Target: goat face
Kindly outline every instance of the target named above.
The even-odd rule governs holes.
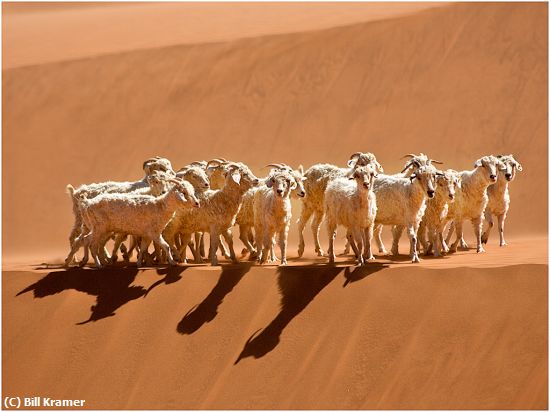
[[[455,196],[456,192],[457,180],[452,174],[446,173],[436,175],[437,190],[442,196],[447,197],[451,202],[454,201]]]
[[[210,187],[209,179],[204,169],[200,167],[194,166],[193,167],[185,168],[181,169],[176,175],[178,177],[185,180],[189,181],[195,188],[206,189]]]
[[[236,183],[246,190],[259,185],[260,181],[250,170],[245,164],[241,163],[233,163],[226,171],[233,179],[235,183]]]
[[[303,198],[306,194],[303,182],[307,179],[304,175],[303,167],[301,164],[298,169],[292,172],[296,185],[296,187],[294,191],[296,195]]]
[[[515,179],[516,171],[522,171],[522,167],[520,163],[515,160],[512,154],[505,156],[500,156],[502,155],[497,156],[499,163],[499,171],[503,174],[505,179],[510,182]]]
[[[184,180],[178,179],[172,179],[171,182],[175,184],[174,189],[176,192],[178,200],[186,207],[199,207],[200,203],[195,194],[193,186],[188,182]]]
[[[374,165],[370,164],[366,166],[360,166],[353,170],[349,176],[350,180],[354,179],[357,183],[358,188],[361,188],[365,190],[370,190],[373,186],[373,182],[377,175],[376,168]]]
[[[485,156],[477,160],[474,165],[477,168],[483,168],[484,172],[484,176],[487,181],[491,184],[496,183],[498,175],[497,174],[497,169],[499,161],[496,157],[491,155],[489,156]]]
[[[292,175],[284,172],[275,173],[267,179],[266,184],[267,187],[272,188],[275,197],[285,197],[289,194],[291,190],[295,189],[297,185]]]
[[[435,194],[436,187],[436,183],[435,179],[437,171],[433,166],[422,166],[415,172],[410,176],[411,181],[415,182],[420,185],[425,192],[429,198],[433,198]]]
[[[362,166],[372,165],[377,173],[382,173],[384,172],[383,168],[376,158],[374,154],[369,152],[365,153],[357,152],[351,156],[348,162],[348,166],[353,169],[357,167]]]

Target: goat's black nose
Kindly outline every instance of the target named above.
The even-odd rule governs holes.
[[[513,176],[509,173],[506,173],[505,175],[506,179],[509,179]]]
[[[435,191],[433,190],[428,190],[428,192],[427,192],[429,197],[431,198],[435,197],[434,196]]]
[[[277,193],[281,194],[282,192],[283,194],[283,190],[281,189],[277,189]]]
[[[365,183],[367,182],[363,183],[363,186],[368,189],[369,187],[369,183]]]
[[[491,174],[490,177],[491,180],[495,181],[496,179],[496,175]]]

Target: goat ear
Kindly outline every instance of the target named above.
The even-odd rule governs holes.
[[[298,168],[298,170],[303,177],[304,171],[303,166],[300,164]]]
[[[240,184],[241,178],[241,174],[238,172],[236,172],[231,174],[231,177],[236,184]]]
[[[410,175],[410,181],[413,182],[411,181],[417,177],[416,173],[414,173]]]
[[[272,187],[274,182],[273,178],[271,178],[266,181],[266,185],[269,189],[270,188]]]
[[[482,162],[481,159],[479,159],[474,163],[474,167],[480,167],[482,166]]]
[[[461,177],[457,177],[456,181],[457,187],[461,189],[462,185],[461,187],[462,182]]]
[[[518,162],[516,160],[516,167],[518,171],[522,171],[523,169],[522,170],[522,165]]]
[[[296,189],[297,185],[296,181],[294,180],[293,180],[290,185],[290,189],[292,190]]]
[[[376,167],[378,172],[380,173],[384,173],[384,170],[380,163],[376,162]]]
[[[356,163],[356,159],[349,159],[347,163],[348,167],[352,168],[354,167]]]

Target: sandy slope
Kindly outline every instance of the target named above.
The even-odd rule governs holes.
[[[341,164],[356,150],[373,151],[388,171],[396,171],[403,161],[398,159],[405,153],[423,151],[457,169],[471,168],[478,155],[512,151],[526,167],[512,187],[513,204],[507,223],[511,233],[545,232],[547,225],[547,78],[546,4],[533,4],[463,4],[423,11],[409,17],[307,33],[271,36],[217,44],[172,47],[3,71],[3,132],[4,254],[12,254],[30,246],[31,250],[65,249],[72,218],[70,202],[64,191],[66,183],[78,184],[92,181],[140,179],[142,160],[154,154],[167,155],[177,168],[192,160],[222,156],[247,162],[260,175],[266,172],[258,168],[272,161],[309,165],[319,161]]]
[[[453,4],[378,21],[346,11],[329,15],[319,8],[317,22],[298,13],[281,27],[258,11],[232,15],[228,26],[215,25],[220,31],[192,33],[197,44],[177,45],[189,31],[159,30],[152,19],[143,23],[151,37],[150,50],[133,50],[141,45],[127,41],[134,27],[108,27],[104,37],[85,39],[86,24],[101,24],[106,16],[131,19],[143,6],[63,7],[59,10],[6,10],[4,30],[24,36],[54,19],[54,29],[41,32],[52,41],[65,31],[82,41],[83,59],[71,61],[71,38],[58,50],[22,47],[19,58],[4,36],[4,51],[34,66],[3,69],[3,394],[84,398],[94,408],[548,408],[547,303],[547,4]],[[404,153],[424,151],[458,169],[471,168],[478,154],[514,152],[525,168],[512,185],[512,208],[506,225],[510,246],[500,249],[492,239],[484,256],[467,251],[442,259],[426,259],[419,265],[383,258],[364,270],[355,271],[343,257],[335,268],[312,256],[309,230],[306,258],[285,269],[236,266],[163,269],[64,270],[34,265],[62,261],[73,216],[64,185],[95,181],[140,179],[142,159],[157,154],[168,156],[176,168],[197,159],[221,156],[246,162],[261,176],[263,164],[278,161],[308,166],[319,161],[341,164],[356,150],[374,151],[388,172],[398,171]],[[296,234],[292,226],[290,257],[294,258]],[[157,16],[165,16],[167,6],[158,4]],[[352,13],[358,24],[321,29],[352,22]]]
[[[134,268],[106,270],[56,270],[6,271],[3,276],[3,393],[85,399],[89,408],[235,408],[239,409],[286,408],[426,408],[523,409],[547,407],[547,265],[526,264],[482,269],[470,267],[436,270],[410,265],[387,269],[380,264],[370,264],[366,270],[321,266],[313,267],[261,268],[244,265],[219,268],[181,268],[138,271]]]
[[[404,15],[420,10],[439,6],[444,3],[350,3],[342,5],[336,2],[316,4],[300,3],[236,3],[168,2],[161,4],[157,2],[127,3],[93,3],[86,4],[64,3],[48,3],[41,5],[34,3],[3,3],[3,69],[93,56],[130,50],[161,47],[171,45],[217,42],[277,33],[301,32]]]

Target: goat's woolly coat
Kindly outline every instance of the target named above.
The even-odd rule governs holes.
[[[285,171],[274,171],[265,181],[266,185],[258,188],[254,193],[254,200],[253,204],[254,216],[254,226],[258,248],[258,261],[263,264],[271,255],[274,236],[278,235],[281,252],[281,265],[287,265],[286,254],[287,237],[291,219],[291,210],[290,193],[296,187],[296,183],[292,174]]]
[[[319,240],[319,229],[324,216],[325,202],[325,191],[329,181],[341,177],[346,177],[349,172],[358,166],[362,166],[373,165],[378,173],[382,173],[383,169],[372,153],[358,153],[353,154],[348,162],[349,168],[342,168],[329,164],[316,164],[309,168],[304,174],[305,178],[304,186],[306,195],[303,199],[303,205],[300,217],[298,221],[299,243],[298,255],[302,256],[304,251],[305,245],[303,234],[304,227],[312,215],[314,216],[311,226],[315,245],[315,251],[319,257],[323,255]]]
[[[410,252],[413,262],[419,262],[416,244],[417,240],[417,231],[425,211],[429,191],[434,192],[434,184],[437,171],[433,166],[423,166],[418,169],[408,178],[379,174],[374,183],[374,191],[377,200],[376,231],[380,231],[382,225],[396,226],[393,231],[394,239],[392,252],[395,256],[398,252],[398,241],[402,230],[406,227],[410,242]],[[386,250],[376,234],[379,250]]]
[[[329,237],[329,247],[328,252],[330,261],[334,262],[335,257],[334,246],[334,240],[337,224],[343,225],[348,230],[347,237],[356,252],[358,263],[361,264],[366,260],[374,259],[370,248],[375,218],[377,211],[376,197],[372,189],[376,173],[371,166],[356,168],[351,178],[336,178],[328,183],[325,195],[325,208],[327,229]],[[360,246],[355,248],[354,241]],[[366,247],[363,252],[363,242]]]
[[[497,176],[497,168],[498,160],[493,156],[486,156],[476,161],[474,170],[471,170],[458,172],[461,182],[461,188],[456,191],[455,201],[450,205],[447,220],[452,221],[456,230],[456,241],[450,246],[451,251],[456,251],[459,242],[462,242],[463,247],[467,247],[463,239],[462,225],[465,220],[469,220],[473,223],[477,244],[477,253],[484,252],[481,242],[481,227],[483,220],[483,215],[488,202],[487,188],[497,181],[491,179],[490,176]],[[446,240],[448,242],[452,233],[450,232]]]
[[[449,204],[453,202],[455,197],[456,191],[460,184],[456,171],[448,170],[442,175],[436,175],[436,191],[433,199],[427,199],[426,209],[418,230],[418,238],[424,249],[426,255],[433,253],[436,257],[441,256],[441,250],[443,247],[443,232],[449,209]]]
[[[511,154],[506,156],[498,156],[499,164],[499,176],[496,183],[488,187],[487,191],[488,197],[488,202],[484,214],[488,225],[485,231],[482,235],[482,243],[487,243],[491,229],[493,225],[493,215],[497,217],[498,223],[498,228],[500,239],[500,246],[505,246],[506,242],[504,238],[504,225],[510,205],[509,183],[515,179],[516,172],[523,170],[521,165]]]
[[[200,195],[201,207],[197,209],[188,210],[177,210],[174,216],[165,229],[164,236],[170,245],[175,248],[175,237],[178,233],[182,233],[182,244],[181,259],[185,261],[185,251],[192,234],[196,232],[209,232],[211,245],[210,250],[211,265],[218,265],[216,254],[220,233],[228,243],[231,260],[236,261],[231,234],[229,230],[235,223],[236,216],[239,211],[243,197],[247,190],[256,185],[260,182],[244,164],[238,164],[238,168],[228,170],[224,187],[218,190],[207,190]],[[195,259],[198,259],[195,250]]]
[[[182,181],[180,185],[175,185],[167,192],[157,197],[148,195],[128,194],[103,194],[90,199],[82,199],[80,209],[82,213],[84,223],[90,230],[83,241],[90,244],[91,251],[97,266],[102,267],[98,254],[98,248],[102,245],[105,238],[113,232],[118,233],[125,233],[141,237],[143,242],[155,241],[165,250],[171,264],[174,264],[170,251],[161,234],[163,230],[172,217],[177,207],[197,207],[199,203],[194,194],[194,189],[189,183]],[[137,264],[141,264],[142,247]]]

